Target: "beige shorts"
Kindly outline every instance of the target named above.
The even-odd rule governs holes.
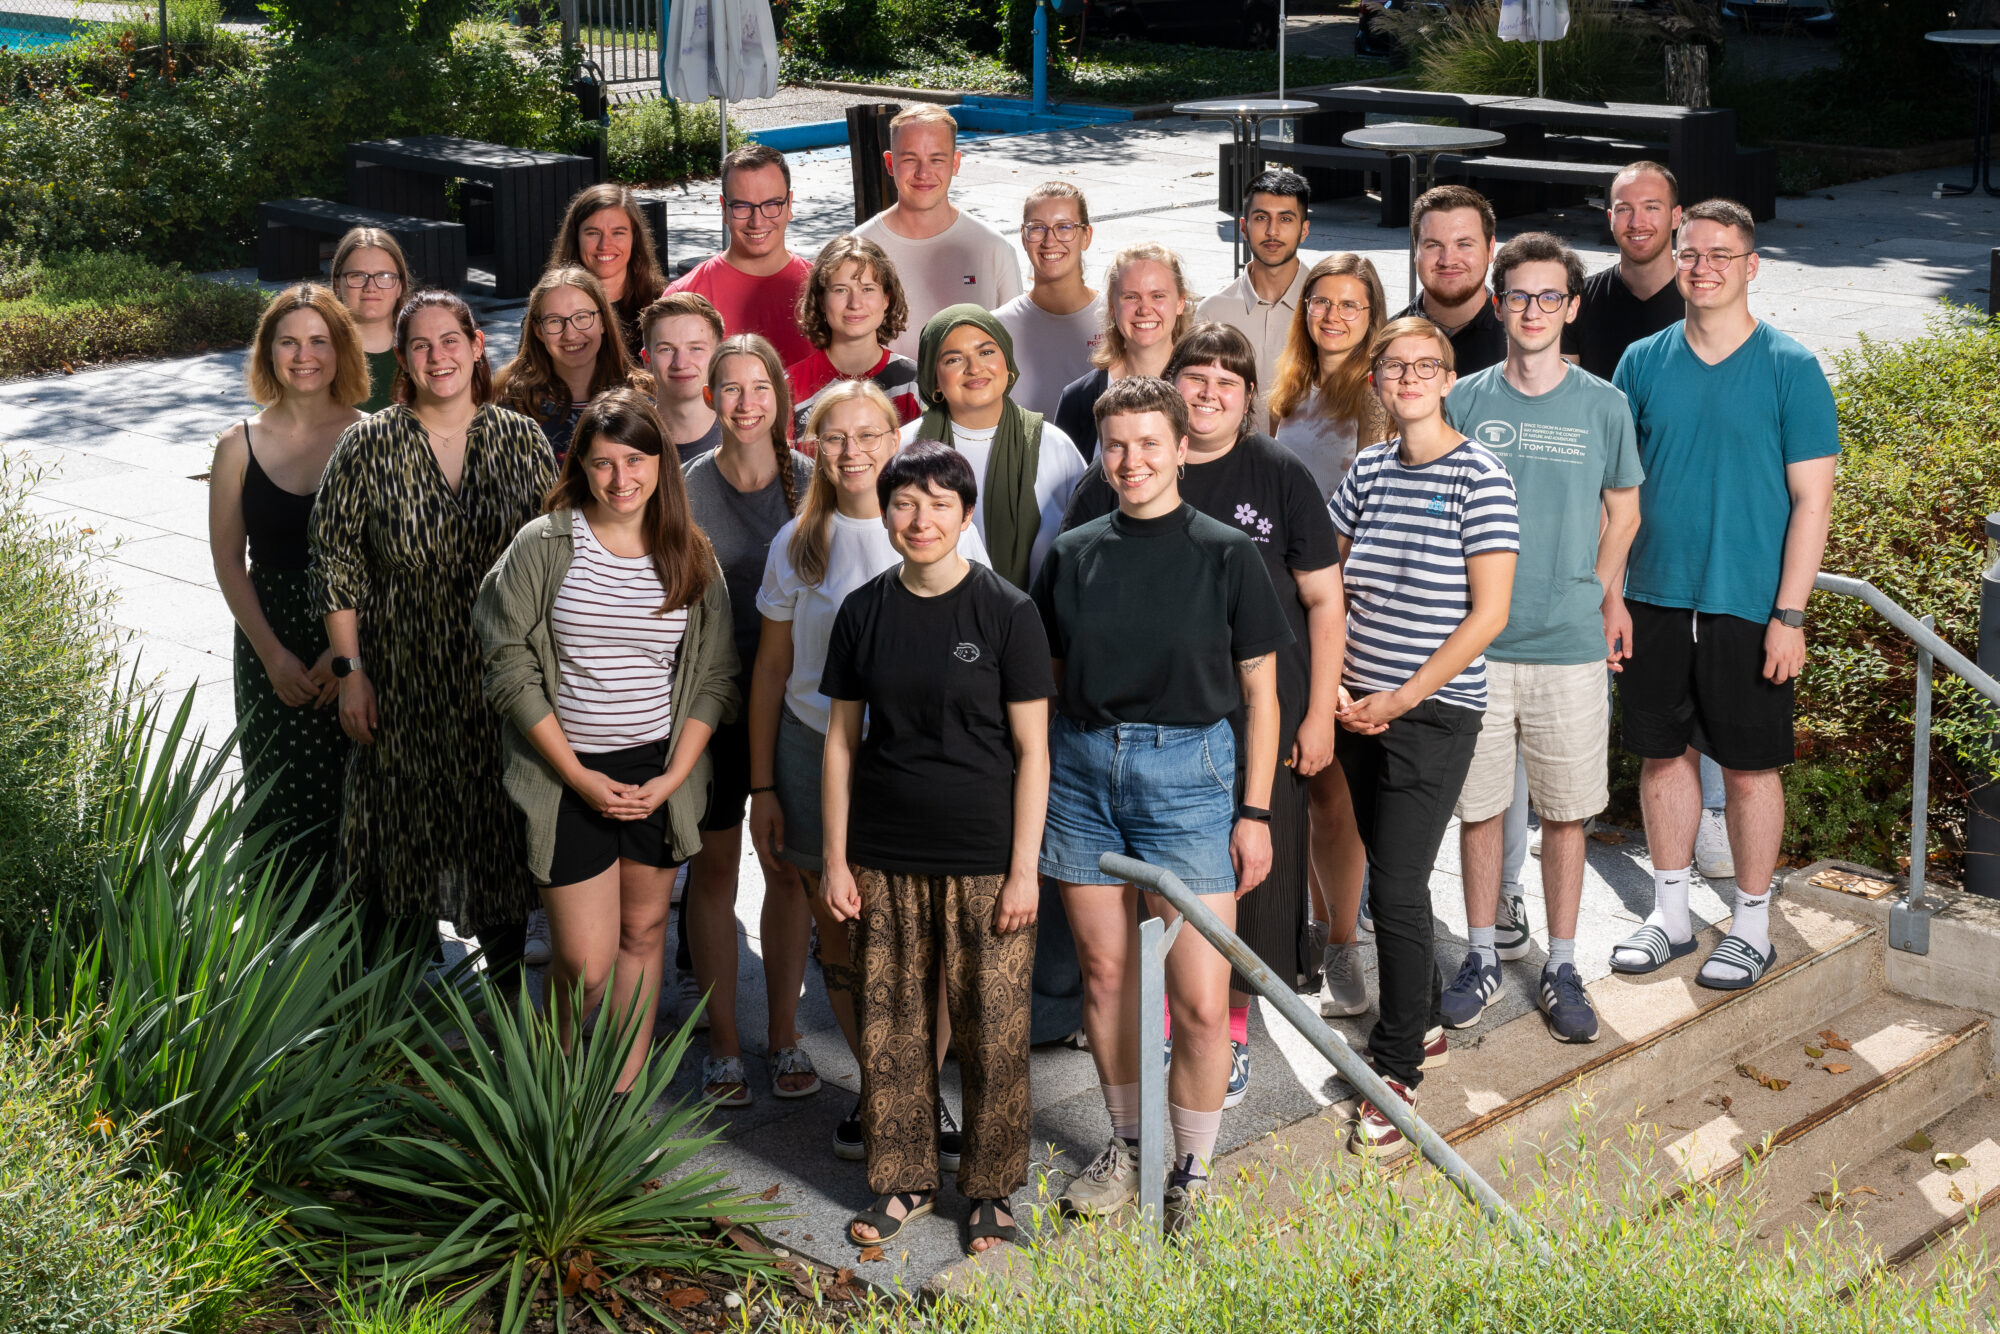
[[[1575,665],[1511,664],[1487,660],[1488,703],[1469,770],[1455,810],[1461,821],[1477,823],[1502,814],[1513,800],[1517,749],[1526,771],[1530,799],[1538,817],[1546,821],[1580,821],[1598,814],[1608,803],[1608,740],[1609,706],[1606,667],[1601,661]]]

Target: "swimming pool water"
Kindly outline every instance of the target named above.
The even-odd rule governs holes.
[[[0,26],[0,46],[16,50],[62,43],[70,40],[73,34],[42,31]]]

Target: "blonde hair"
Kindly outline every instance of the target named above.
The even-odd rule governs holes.
[[[1364,352],[1384,323],[1387,298],[1373,262],[1349,251],[1327,256],[1314,265],[1306,275],[1267,399],[1271,419],[1275,425],[1302,408],[1316,395],[1321,398],[1330,418],[1355,423],[1359,445],[1374,444],[1386,430],[1386,418],[1368,383],[1371,360]],[[1366,334],[1335,369],[1322,377],[1319,368],[1319,351],[1312,337],[1307,305],[1319,280],[1337,276],[1355,277],[1367,289],[1369,304]]]
[[[738,334],[726,338],[717,346],[709,366],[708,387],[711,400],[719,398],[719,384],[723,367],[728,357],[749,356],[761,361],[772,384],[775,397],[775,415],[769,430],[770,442],[775,455],[788,515],[798,515],[800,504],[788,438],[792,415],[792,396],[784,365],[772,344],[758,334]],[[730,429],[723,418],[725,434]]]
[[[1025,226],[1033,205],[1046,199],[1064,199],[1074,201],[1077,207],[1079,224],[1086,227],[1090,226],[1089,209],[1086,197],[1080,189],[1070,182],[1058,180],[1050,180],[1033,187],[1023,200],[1022,217]]]
[[[1389,323],[1376,332],[1368,346],[1367,363],[1370,368],[1382,357],[1396,340],[1405,337],[1422,337],[1432,339],[1439,348],[1439,358],[1446,372],[1455,372],[1455,352],[1448,336],[1437,324],[1422,316],[1405,316]]]
[[[272,347],[283,318],[306,309],[318,313],[325,322],[336,353],[335,371],[327,390],[333,400],[344,407],[353,407],[370,397],[370,377],[359,331],[349,310],[329,288],[315,283],[301,283],[279,291],[265,307],[254,333],[246,373],[248,391],[254,402],[265,407],[281,400],[286,390],[277,373]]]
[[[892,148],[900,131],[909,126],[936,125],[946,128],[955,142],[959,124],[944,106],[931,103],[917,103],[906,108],[893,117],[889,126],[889,141]]]
[[[817,452],[812,480],[797,513],[798,520],[787,548],[787,559],[807,584],[817,585],[825,578],[833,516],[837,511],[837,497],[828,454],[823,449]],[[871,380],[842,380],[827,388],[814,403],[807,425],[807,436],[816,438],[833,408],[858,399],[877,409],[892,437],[901,429],[898,414],[887,394]]]
[[[1118,290],[1125,269],[1136,262],[1156,262],[1168,267],[1173,276],[1181,304],[1181,310],[1171,330],[1169,345],[1177,344],[1194,324],[1194,297],[1186,278],[1182,261],[1174,251],[1156,242],[1148,241],[1125,246],[1114,257],[1104,277],[1105,336],[1090,358],[1093,366],[1107,369],[1125,359],[1126,347],[1124,336],[1117,326]]]

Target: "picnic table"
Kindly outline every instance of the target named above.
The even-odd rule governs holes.
[[[357,206],[423,218],[449,218],[448,182],[460,179],[491,194],[490,215],[469,229],[477,239],[490,235],[496,296],[524,296],[541,275],[570,198],[598,180],[598,167],[591,157],[522,149],[441,135],[349,143],[346,164],[349,202]]]

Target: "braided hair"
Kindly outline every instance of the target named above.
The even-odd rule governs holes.
[[[802,499],[792,460],[789,436],[792,418],[792,394],[782,361],[774,347],[767,339],[755,334],[737,334],[724,339],[718,346],[710,363],[709,386],[711,399],[718,398],[723,366],[733,356],[750,356],[761,360],[773,387],[775,398],[775,415],[769,431],[770,443],[775,457],[788,515],[797,516]]]

